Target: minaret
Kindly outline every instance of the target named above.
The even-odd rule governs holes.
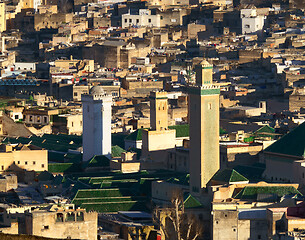
[[[200,195],[203,188],[206,188],[207,184],[220,167],[219,152],[219,98],[220,90],[217,86],[213,85],[213,66],[205,60],[195,67],[196,73],[196,86],[189,86],[189,110],[190,132],[190,191],[195,195]]]
[[[87,161],[91,159],[94,155],[104,155],[111,159],[111,111],[112,97],[108,95],[107,96],[101,86],[95,86],[90,90],[90,94],[82,95],[83,115],[83,161]]]
[[[142,158],[151,160],[155,162],[160,162],[159,168],[165,167],[167,162],[167,153],[168,149],[174,149],[176,142],[176,131],[173,129],[168,129],[168,101],[167,92],[163,91],[152,91],[150,94],[150,129],[144,129],[142,133]]]
[[[154,91],[150,93],[150,124],[151,130],[155,130],[157,131],[164,130],[168,129],[168,101],[167,92],[163,91],[159,92]]]

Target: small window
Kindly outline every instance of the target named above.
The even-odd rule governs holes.
[[[56,222],[63,222],[64,217],[62,213],[57,213],[56,216]]]
[[[17,115],[15,115],[15,120],[18,120],[19,118],[19,116]]]
[[[49,227],[50,226],[46,225],[44,227],[45,230],[49,229]]]
[[[129,23],[132,23],[132,19],[129,19]]]
[[[125,23],[127,23],[127,19],[125,19]]]
[[[67,212],[66,219],[66,220],[64,221],[69,222],[75,221],[75,214],[73,212],[69,212],[68,214]]]
[[[48,118],[45,116],[44,118],[44,122],[47,123]]]
[[[27,163],[29,162],[25,161],[25,165],[29,164]]]
[[[151,23],[151,19],[148,19],[148,22]]]
[[[136,19],[136,23],[139,23],[139,19]]]
[[[43,164],[41,164],[41,167],[44,168],[46,166]]]
[[[20,164],[20,161],[18,161],[18,164]]]
[[[212,104],[210,103],[208,103],[208,109],[211,110],[212,108]]]
[[[84,221],[84,216],[83,212],[77,212],[76,217],[76,221]]]
[[[1,169],[4,170],[4,166],[2,164]]]
[[[33,161],[33,165],[36,165],[36,163],[37,162]]]
[[[74,122],[71,123],[72,127],[74,126]]]
[[[74,96],[78,96],[78,93],[76,92],[74,92]]]

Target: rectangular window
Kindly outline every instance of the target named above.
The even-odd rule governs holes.
[[[132,19],[129,19],[129,23],[132,23]]]
[[[29,164],[27,163],[29,162],[25,161],[25,165]]]
[[[151,23],[151,19],[148,19],[148,22]]]
[[[43,169],[45,165],[43,164],[41,164],[41,166]]]
[[[4,170],[4,166],[2,164],[1,169]]]
[[[127,23],[127,19],[125,19],[125,23]]]
[[[136,19],[136,23],[139,23],[139,19]]]
[[[17,115],[15,115],[15,120],[18,120],[19,118],[19,116]]]
[[[36,165],[36,163],[37,162],[33,161],[33,165]]]
[[[47,225],[45,226],[44,227],[45,230],[49,229],[49,226]]]

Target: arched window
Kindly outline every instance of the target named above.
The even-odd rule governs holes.
[[[56,222],[63,222],[63,220],[64,218],[62,213],[57,213],[56,216]]]
[[[84,213],[82,212],[77,212],[76,217],[76,221],[84,221]]]
[[[75,214],[72,212],[68,212],[66,216],[66,222],[76,221],[75,220]]]

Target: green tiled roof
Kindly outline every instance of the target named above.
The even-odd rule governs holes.
[[[117,189],[94,189],[78,190],[78,192],[76,194],[75,198],[93,198],[110,197],[119,197],[128,196],[132,196],[132,193],[127,189],[121,189],[115,188]]]
[[[34,135],[28,138],[23,137],[13,138],[7,138],[2,142],[7,143],[7,142],[14,143],[21,143],[26,144],[30,143],[33,145],[49,150],[61,152],[65,152],[65,153],[69,151],[69,149],[75,150],[82,146],[82,143],[81,136],[70,135],[58,134],[60,135],[49,134],[45,134],[42,136],[36,136]]]
[[[213,176],[212,180],[214,180],[220,182],[227,183],[242,182],[249,181],[249,180],[239,173],[233,169],[225,169],[223,170],[218,172]]]
[[[80,164],[74,163],[51,163],[49,164],[48,165],[48,171],[52,173],[64,173],[75,172],[79,172],[81,171],[81,167]]]
[[[220,127],[220,133],[219,131],[220,135],[227,134],[227,131],[224,129]]]
[[[187,208],[197,208],[202,207],[202,205],[196,198],[191,195],[191,194],[188,193],[184,195],[184,207]]]
[[[175,129],[176,131],[176,137],[188,137],[189,135],[189,124],[185,124],[183,125],[177,125],[167,127],[170,129]]]
[[[268,152],[294,156],[300,157],[304,157],[305,145],[304,137],[305,135],[305,122],[304,122],[293,130],[269,146],[263,151]]]
[[[167,182],[173,183],[176,184],[185,185],[189,185],[189,174],[185,174],[185,175],[178,176],[176,177],[172,177],[167,180]]]
[[[139,129],[138,129],[130,134],[124,139],[134,141],[142,140],[142,133],[143,129],[141,128]]]
[[[148,211],[147,207],[146,206],[146,202],[140,201],[128,201],[124,202],[106,202],[94,203],[87,203],[81,204],[81,208],[85,208],[87,211],[91,211],[91,210],[99,212],[109,212],[128,211]]]
[[[255,134],[258,135],[256,134],[260,134],[264,133],[263,134],[269,133],[273,134],[271,133],[275,133],[275,129],[267,125],[266,125],[262,127],[253,133]]]
[[[83,168],[87,168],[100,167],[109,167],[110,165],[110,161],[106,156],[102,155],[98,155],[97,157],[97,155],[93,157],[88,161],[83,164]]]
[[[128,196],[126,197],[113,197],[95,198],[74,198],[72,202],[74,204],[78,206],[85,203],[89,203],[112,202],[121,202],[136,201],[140,200],[143,201],[147,199],[144,197],[138,197]]]
[[[279,198],[285,195],[297,194],[302,195],[295,187],[291,186],[256,186],[258,187],[251,186],[247,186],[243,188],[234,198],[244,200],[257,199],[258,194],[268,194],[277,196]]]
[[[121,154],[124,152],[126,152],[124,149],[116,145],[111,147],[113,148],[111,149],[112,151],[112,157],[121,157]]]
[[[263,180],[262,176],[265,170],[265,165],[261,166],[247,166],[239,165],[235,167],[234,168],[234,169],[248,179],[252,182],[256,182],[261,181]]]

